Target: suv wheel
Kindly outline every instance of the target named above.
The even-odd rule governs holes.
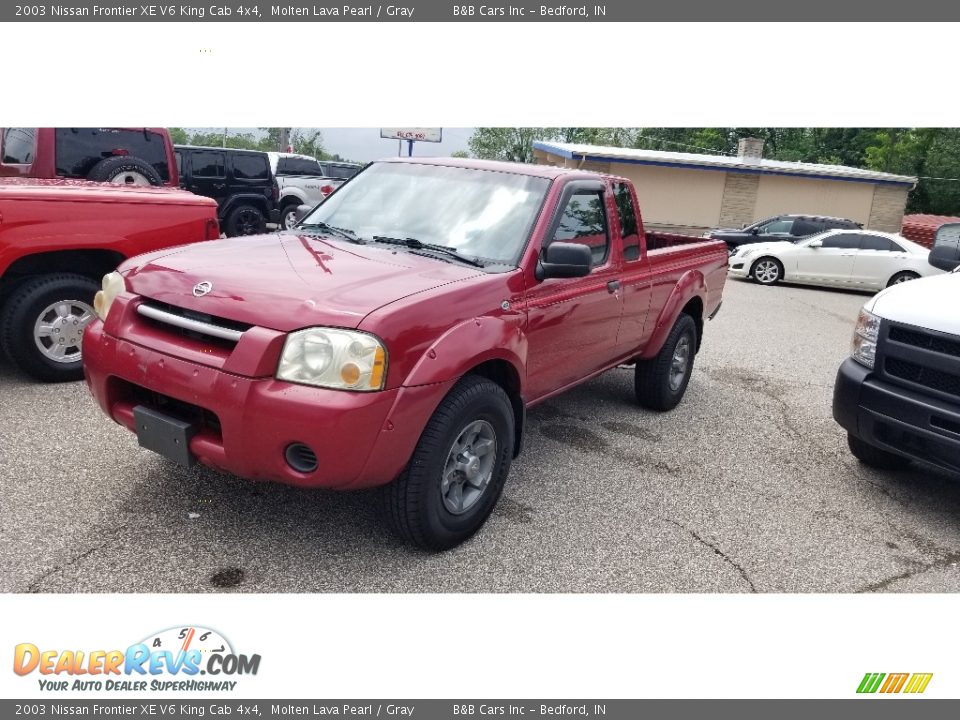
[[[83,377],[81,357],[83,330],[94,318],[93,297],[99,288],[91,279],[82,276],[69,274],[57,274],[35,278],[20,285],[8,299],[0,317],[0,339],[9,357],[21,371],[41,381],[54,382],[79,380]]]
[[[231,237],[236,236],[253,235],[265,232],[265,219],[263,213],[256,207],[252,205],[242,205],[232,210],[226,221],[225,226],[226,234]]]
[[[147,162],[139,158],[131,156],[113,156],[100,161],[92,168],[87,177],[88,180],[99,182],[107,182],[117,184],[143,186],[155,186],[162,185],[162,179],[155,169]]]
[[[424,549],[443,550],[456,546],[472,536],[484,523],[492,511],[501,493],[511,464],[514,440],[514,417],[510,400],[502,388],[491,380],[476,376],[467,376],[457,383],[437,408],[422,434],[408,467],[400,477],[382,489],[383,508],[389,524],[402,539]]]
[[[696,349],[697,334],[696,325],[692,317],[686,314],[680,314],[661,350],[656,357],[648,360],[638,360],[635,369],[635,393],[637,402],[644,407],[659,411],[666,411],[675,408],[683,398],[692,373]]]
[[[870,445],[858,437],[848,433],[848,446],[852,454],[862,463],[870,467],[883,470],[900,470],[906,468],[910,463],[909,459]]]

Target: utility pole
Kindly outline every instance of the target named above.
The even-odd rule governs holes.
[[[280,128],[279,139],[279,143],[278,152],[286,152],[289,145],[290,128]]]
[[[222,147],[226,149],[226,143],[228,132],[228,128],[224,128],[224,130],[222,140]]]

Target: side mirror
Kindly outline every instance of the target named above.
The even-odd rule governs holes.
[[[812,240],[812,241],[808,243],[807,247],[812,248],[821,248],[822,246],[822,240],[818,239],[816,240]]]
[[[760,229],[755,227],[750,230],[750,233],[753,235],[758,235],[760,230]]]
[[[950,223],[941,226],[937,231],[934,245],[928,257],[928,261],[932,266],[942,270],[951,271],[960,266],[960,223]]]
[[[303,204],[298,206],[295,212],[295,222],[297,223],[301,221],[314,207],[310,205]]]
[[[549,278],[569,278],[582,277],[588,275],[592,268],[592,253],[590,248],[586,245],[578,243],[560,242],[552,242],[542,253],[537,265],[535,275],[538,280],[543,280]]]

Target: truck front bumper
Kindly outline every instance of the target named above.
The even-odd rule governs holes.
[[[271,377],[243,377],[157,351],[106,333],[102,323],[96,320],[87,327],[84,338],[84,368],[87,385],[105,414],[135,433],[134,412],[135,406],[190,422],[195,432],[188,439],[190,459],[245,478],[269,480],[297,486],[351,489],[381,485],[392,481],[406,466],[425,424],[453,382],[364,393],[331,390],[283,382]],[[309,447],[317,458],[317,468],[310,472],[300,472],[289,463],[287,449],[298,442]]]
[[[929,463],[953,472],[960,472],[960,405],[946,402],[880,380],[867,368],[848,357],[840,367],[835,384],[833,400],[833,415],[836,421],[850,433],[871,445],[901,456]]]

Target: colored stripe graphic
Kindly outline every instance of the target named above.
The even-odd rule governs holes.
[[[881,693],[899,693],[909,677],[909,673],[890,673],[880,690]]]
[[[893,694],[902,693],[916,694],[923,693],[932,678],[933,673],[893,673],[889,674],[879,673],[866,673],[856,691],[860,694],[870,694],[879,692],[883,694]]]
[[[933,673],[914,673],[904,692],[907,693],[923,693],[932,678]]]
[[[885,673],[866,673],[857,690],[857,693],[872,693],[876,692],[885,676]]]

